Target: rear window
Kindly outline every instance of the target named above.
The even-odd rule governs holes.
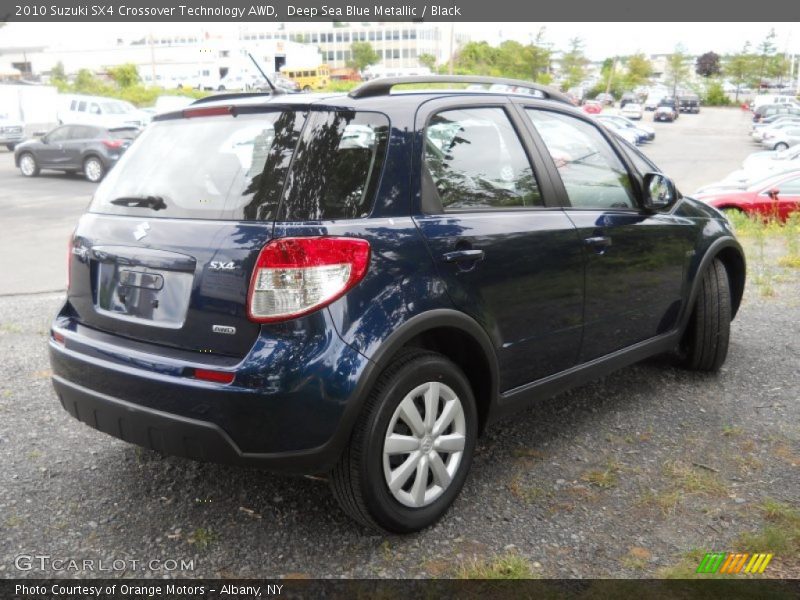
[[[385,153],[389,121],[381,115],[348,111],[320,112],[276,111],[236,116],[215,116],[159,121],[146,128],[98,188],[90,208],[91,212],[153,218],[159,217],[222,220],[324,220],[366,216],[370,211]]]

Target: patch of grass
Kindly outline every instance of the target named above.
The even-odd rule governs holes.
[[[199,548],[204,549],[213,543],[216,539],[216,534],[209,529],[203,528],[196,528],[187,540],[188,543],[195,545]]]
[[[628,552],[621,560],[621,562],[625,568],[633,570],[644,570],[647,566],[652,555],[646,548],[638,547],[631,547]]]
[[[675,461],[671,461],[664,465],[664,474],[674,482],[676,489],[686,493],[713,496],[723,496],[727,494],[727,486],[715,473],[690,465]]]
[[[541,577],[533,571],[532,565],[524,558],[512,552],[486,559],[477,559],[461,564],[457,572],[457,578],[462,579],[536,579]]]
[[[678,505],[683,500],[684,496],[683,492],[678,489],[672,489],[659,492],[647,491],[641,495],[640,503],[645,505],[654,506],[659,509],[663,516],[667,516],[673,513]]]
[[[773,453],[775,456],[788,464],[794,467],[800,466],[800,455],[796,454],[788,444],[780,443],[774,448]]]
[[[527,503],[532,504],[552,497],[553,493],[550,491],[539,487],[531,486],[527,486],[522,483],[521,477],[518,476],[514,478],[508,486],[509,490],[513,496]]]
[[[546,458],[546,454],[538,450],[530,448],[518,447],[512,450],[512,455],[516,458],[531,458],[535,459],[542,460]]]
[[[778,265],[782,267],[796,269],[800,269],[800,255],[789,254],[778,259]]]
[[[742,428],[738,426],[729,425],[725,425],[722,429],[722,435],[727,437],[731,437],[741,435],[743,432]]]
[[[618,484],[618,477],[621,467],[617,462],[611,460],[607,462],[605,469],[596,469],[585,472],[582,476],[582,479],[595,486],[604,489],[615,488]]]

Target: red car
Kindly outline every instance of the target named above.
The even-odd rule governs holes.
[[[800,211],[800,171],[795,170],[768,177],[758,181],[744,189],[727,189],[711,190],[694,196],[698,199],[722,211],[739,211],[751,216],[773,217],[785,222],[791,212]]]
[[[590,114],[597,114],[601,113],[603,109],[603,105],[599,102],[594,100],[590,100],[585,102],[582,108],[585,113]]]

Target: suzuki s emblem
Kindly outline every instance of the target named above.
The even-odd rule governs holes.
[[[149,222],[144,222],[139,225],[134,230],[133,234],[136,240],[139,241],[144,238],[147,234],[150,228]]]

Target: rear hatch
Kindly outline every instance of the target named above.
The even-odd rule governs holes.
[[[388,118],[350,110],[265,102],[255,106],[192,106],[179,113],[158,117],[136,140],[98,188],[88,212],[81,218],[70,248],[70,278],[68,301],[74,318],[83,325],[136,340],[193,351],[243,357],[251,348],[262,325],[247,316],[250,282],[261,251],[272,238],[275,221],[312,222],[368,216],[387,144]]]
[[[244,356],[252,346],[260,326],[247,318],[246,306],[251,273],[260,250],[270,239],[286,175],[306,114],[289,109],[233,115],[229,106],[217,109],[206,107],[184,112],[188,117],[166,118],[147,127],[98,188],[88,213],[82,217],[72,241],[68,298],[76,319],[84,325],[142,341],[217,354]]]

